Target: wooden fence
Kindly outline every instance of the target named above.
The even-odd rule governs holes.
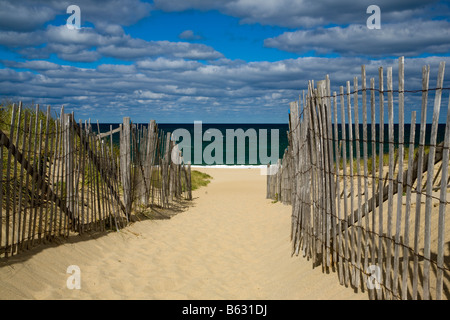
[[[184,165],[181,155],[171,139],[171,134],[159,130],[154,120],[147,126],[133,124],[127,116],[119,128],[102,134],[97,121],[98,132],[94,132],[91,123],[75,123],[73,114],[66,114],[63,107],[57,120],[52,118],[49,106],[44,114],[37,105],[35,110],[25,109],[20,105],[1,110],[0,127],[0,191],[0,258],[6,258],[43,242],[50,241],[56,237],[67,237],[72,231],[79,234],[89,231],[119,230],[132,220],[137,209],[158,207],[169,208],[175,198],[192,199],[190,179],[190,164]],[[113,134],[120,134],[120,147],[113,145]]]
[[[387,68],[387,88],[383,87],[385,78],[383,67],[379,68],[377,89],[373,77],[367,87],[365,66],[362,66],[361,86],[355,76],[352,90],[350,82],[346,82],[346,93],[341,85],[340,92],[331,94],[329,77],[314,86],[314,81],[309,81],[307,94],[290,104],[289,145],[282,159],[267,178],[267,197],[292,205],[292,224],[291,237],[294,255],[302,254],[313,262],[313,266],[322,266],[323,272],[336,271],[340,284],[368,292],[370,299],[450,299],[450,225],[444,221],[449,218],[448,193],[449,183],[450,103],[441,109],[442,92],[449,92],[443,86],[445,63],[440,63],[436,88],[429,89],[430,67],[423,67],[422,90],[413,91],[422,93],[420,124],[416,126],[416,112],[412,112],[410,135],[405,137],[405,95],[404,78],[404,58],[399,58],[398,90],[393,90],[392,67]],[[425,144],[428,95],[431,90],[435,93],[429,143]],[[439,112],[448,112],[443,142],[437,140]],[[394,112],[398,112],[398,127],[394,132]],[[388,110],[387,131],[384,118],[386,101]],[[378,112],[380,125],[375,124]],[[362,120],[359,115],[362,102]]]

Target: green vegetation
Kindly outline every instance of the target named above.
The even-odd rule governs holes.
[[[406,171],[409,157],[409,146],[404,146],[404,169]],[[371,175],[372,173],[372,167],[373,159],[370,155],[367,160],[367,164],[368,174]],[[389,152],[382,154],[383,162],[383,166],[389,166]],[[364,174],[364,161],[363,156],[361,151],[360,162],[360,166],[361,174]],[[354,153],[353,166],[353,171],[356,176],[357,170],[357,161]],[[378,170],[380,160],[380,156],[377,152],[376,157],[376,170]],[[429,152],[430,146],[424,146],[424,158]],[[414,158],[417,157],[419,151],[419,147],[414,147]],[[394,152],[394,162],[398,155],[399,149],[395,147]],[[343,159],[341,154],[339,168],[341,171],[343,168]],[[347,172],[349,171],[350,161],[347,156]],[[395,167],[398,168],[398,159]]]
[[[205,186],[209,184],[212,178],[211,176],[207,174],[196,170],[192,170],[191,173],[191,178],[192,190],[195,190],[203,186]]]
[[[278,193],[276,193],[275,195],[275,199],[271,202],[273,203],[277,203],[278,201]]]
[[[9,101],[3,101],[0,105],[0,129],[5,133],[9,135],[10,128],[11,126],[11,122],[13,103]],[[25,117],[25,113],[29,114],[28,115],[28,124],[30,124],[30,117],[33,118],[32,125],[32,132],[34,135],[35,129],[36,106],[30,105],[23,105],[22,110],[21,121],[23,129],[23,122]],[[38,114],[38,127],[41,120],[42,122],[42,131],[46,133],[46,112],[47,108],[40,107]],[[56,118],[53,117],[57,115],[53,110],[50,115],[49,128],[49,132],[52,133],[55,131],[55,126],[54,122]],[[18,122],[18,115],[16,112],[16,117],[14,125],[16,129]],[[15,103],[17,107],[20,103]],[[22,134],[22,132],[19,133]]]

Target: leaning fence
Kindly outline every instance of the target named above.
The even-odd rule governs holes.
[[[99,123],[95,133],[90,122],[75,122],[73,113],[66,114],[63,107],[57,120],[52,117],[50,107],[44,112],[39,109],[23,108],[21,104],[0,108],[0,162],[3,166],[0,175],[0,258],[7,258],[41,243],[50,241],[58,237],[68,237],[71,233],[80,234],[90,231],[119,230],[133,220],[138,209],[169,208],[176,200],[191,199],[190,164],[185,164],[177,147],[171,139],[171,134],[161,131],[153,120],[147,125],[133,124],[127,116],[117,129],[101,133]],[[120,134],[120,146],[113,143],[113,137]]]
[[[405,98],[404,75],[404,58],[399,58],[398,90],[393,89],[392,67],[387,68],[387,88],[384,87],[385,76],[382,66],[379,70],[377,87],[373,77],[367,87],[366,68],[362,66],[361,87],[356,76],[352,88],[349,81],[337,92],[331,94],[329,77],[315,85],[313,81],[308,82],[308,89],[298,101],[290,103],[289,145],[281,161],[271,169],[273,174],[267,176],[267,197],[292,205],[292,224],[291,235],[293,254],[302,254],[326,272],[333,271],[337,273],[340,284],[368,292],[370,299],[450,299],[450,227],[445,221],[449,214],[448,197],[449,179],[450,103],[441,109],[442,94],[449,89],[443,87],[445,63],[440,63],[436,88],[429,88],[430,66],[422,69],[422,90],[413,91],[423,94],[419,126],[415,110],[411,114],[409,135],[405,135]],[[433,115],[429,125],[426,119],[429,92],[434,92]],[[446,127],[438,126],[439,113],[447,111]],[[438,141],[438,128],[445,132],[442,141]],[[394,112],[397,112],[398,125],[394,123]],[[384,120],[386,103],[388,118]],[[360,103],[362,103],[362,119],[360,113]]]

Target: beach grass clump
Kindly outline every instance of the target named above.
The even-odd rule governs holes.
[[[213,178],[209,175],[205,173],[196,170],[192,170],[191,173],[191,182],[192,190],[195,190],[203,186],[207,186]]]

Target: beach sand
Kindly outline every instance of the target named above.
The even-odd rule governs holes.
[[[45,244],[0,263],[0,299],[250,299],[368,299],[368,295],[340,285],[336,272],[323,273],[321,266],[313,268],[312,262],[302,257],[291,256],[290,230],[292,207],[266,199],[266,177],[260,174],[260,169],[239,169],[195,168],[211,175],[213,179],[209,185],[193,192],[194,199],[190,206],[170,219],[149,219],[133,223],[120,231],[95,234],[75,235],[59,243]],[[80,267],[81,289],[68,290],[66,283],[70,275],[66,271],[71,264]]]

